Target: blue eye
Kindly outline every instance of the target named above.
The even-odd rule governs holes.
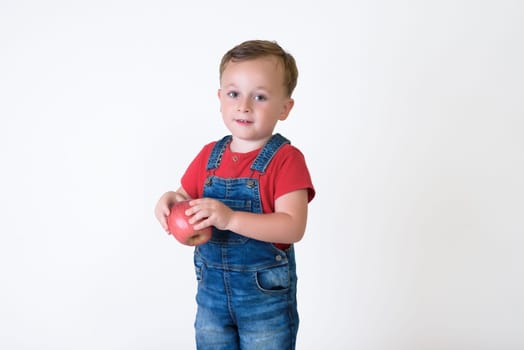
[[[235,91],[231,91],[227,93],[227,97],[228,96],[232,98],[234,98],[238,97],[238,93]]]
[[[264,95],[258,95],[254,96],[254,99],[257,101],[266,101],[267,99],[268,98]]]

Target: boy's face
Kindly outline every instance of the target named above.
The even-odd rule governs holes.
[[[235,138],[253,143],[258,143],[260,148],[272,134],[276,124],[280,120],[285,120],[293,106],[293,100],[287,96],[283,81],[284,77],[282,64],[275,57],[269,56],[246,61],[234,62],[229,62],[222,74],[220,87],[218,94],[220,101],[220,108],[225,125]]]

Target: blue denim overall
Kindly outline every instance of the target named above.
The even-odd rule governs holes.
[[[296,303],[296,269],[293,245],[285,251],[278,249],[272,244],[248,238],[229,231],[219,230],[213,227],[213,236],[209,242],[195,248],[194,260],[198,284],[197,300],[198,308],[195,324],[197,349],[202,350],[212,349],[217,350],[247,349],[282,350],[295,349],[295,341],[299,322]],[[234,210],[258,213],[262,213],[258,177],[263,176],[267,166],[278,149],[289,141],[276,133],[262,149],[251,166],[253,176],[246,178],[221,178],[214,175],[214,170],[220,166],[221,158],[232,137],[228,136],[218,141],[211,153],[207,165],[208,177],[204,186],[204,196],[219,200]]]

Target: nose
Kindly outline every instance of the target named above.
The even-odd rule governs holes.
[[[237,107],[237,111],[240,112],[245,113],[250,111],[250,100],[247,98],[239,98],[238,101]]]

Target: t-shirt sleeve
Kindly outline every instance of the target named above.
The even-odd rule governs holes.
[[[181,179],[181,185],[191,198],[201,198],[203,194],[202,191],[206,175],[206,168],[208,159],[215,142],[213,142],[203,147],[202,149],[189,165]]]
[[[300,150],[292,146],[288,146],[278,167],[276,170],[276,177],[274,193],[274,197],[275,199],[287,193],[298,190],[305,189],[308,191],[308,199],[309,203],[315,196],[315,191],[304,155],[300,151]]]

